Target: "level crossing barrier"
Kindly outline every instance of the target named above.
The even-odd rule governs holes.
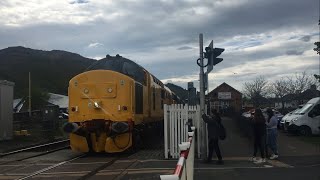
[[[167,105],[165,103],[164,108],[164,151],[165,159],[174,158],[179,158],[180,154],[178,145],[183,142],[188,141],[188,130],[191,130],[187,127],[195,126],[199,130],[200,116],[200,105],[195,106],[191,106],[179,104]],[[200,143],[197,143],[197,147],[198,157],[200,157]],[[198,135],[197,137],[197,142],[200,142]]]
[[[173,174],[169,175],[160,175],[160,179],[163,180],[193,180],[194,174],[194,168],[195,142],[195,138],[194,140],[195,133],[194,133],[196,128],[193,125],[191,128],[191,132],[187,132],[189,137],[187,142],[183,142],[179,144],[180,156],[177,164]]]

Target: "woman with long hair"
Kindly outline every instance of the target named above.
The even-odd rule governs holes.
[[[266,121],[262,113],[261,109],[257,108],[255,111],[253,119],[253,125],[254,143],[254,151],[252,159],[255,163],[261,163],[266,162],[265,156],[264,143],[265,136],[266,124],[265,126]],[[261,159],[256,159],[256,157],[258,150],[260,151],[261,155]]]
[[[277,125],[278,123],[277,118],[275,115],[271,108],[267,109],[267,115],[268,115],[266,124],[267,126],[267,146],[270,147],[271,151],[273,152],[271,156],[270,155],[270,159],[277,159],[278,157],[277,137]]]

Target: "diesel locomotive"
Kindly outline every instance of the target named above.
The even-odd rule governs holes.
[[[141,132],[144,127],[151,124],[160,126],[163,122],[163,105],[175,103],[179,100],[177,96],[158,79],[141,66],[130,60],[120,56],[111,56],[107,55],[106,58],[99,60],[92,65],[84,72],[74,77],[70,80],[68,89],[69,101],[69,122],[64,126],[64,130],[69,133],[70,141],[70,145],[73,151],[84,152],[102,152],[113,153],[136,149],[141,143]]]

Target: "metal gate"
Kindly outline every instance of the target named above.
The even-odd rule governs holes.
[[[195,106],[191,106],[179,104],[167,105],[165,103],[164,108],[164,148],[165,158],[168,159],[169,157],[174,158],[178,158],[180,154],[178,145],[182,142],[188,141],[188,124],[195,126],[197,130],[199,126],[200,114],[200,105]],[[200,150],[199,142],[198,144],[198,157]],[[199,136],[197,136],[197,143],[199,140]]]

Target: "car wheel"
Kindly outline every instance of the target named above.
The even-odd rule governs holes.
[[[307,136],[311,136],[312,135],[312,131],[311,131],[310,127],[306,126],[301,126],[299,130],[300,135]]]

